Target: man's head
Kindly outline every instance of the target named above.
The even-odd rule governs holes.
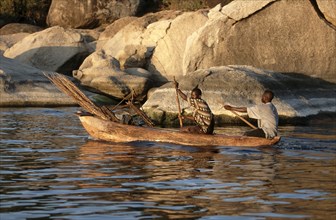
[[[265,103],[271,102],[274,97],[274,93],[270,90],[265,90],[262,96],[261,100],[264,104]]]
[[[191,98],[200,98],[202,94],[201,90],[200,89],[196,87],[196,88],[193,89],[191,93]]]

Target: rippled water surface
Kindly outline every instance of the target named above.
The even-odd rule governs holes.
[[[283,137],[280,143],[274,147],[260,148],[244,148],[225,146],[201,148],[168,144],[146,143],[117,144],[100,142],[88,139],[87,134],[74,114],[77,108],[22,108],[8,109],[1,109],[0,169],[1,199],[0,220],[24,219],[193,219],[336,219],[336,128],[334,122],[327,126],[305,127],[281,127],[280,132]],[[220,130],[227,133],[242,133],[248,127],[231,127]]]

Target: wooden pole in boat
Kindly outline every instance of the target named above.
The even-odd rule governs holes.
[[[249,122],[237,113],[235,111],[231,110],[229,110],[233,113],[239,118],[252,128],[255,129],[257,129],[257,127],[256,127]]]
[[[176,88],[176,99],[178,107],[178,116],[181,129],[183,127],[183,123],[181,115],[181,110],[179,98],[178,89],[176,86],[175,90]],[[174,75],[174,82],[176,82],[175,77]]]

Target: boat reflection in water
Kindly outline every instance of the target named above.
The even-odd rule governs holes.
[[[0,219],[146,219],[274,219],[329,219],[335,216],[335,208],[336,188],[335,183],[336,145],[336,127],[280,127],[281,142],[271,147],[257,147],[249,148],[228,146],[206,147],[196,147],[150,142],[136,142],[121,144],[87,140],[88,136],[74,113],[78,110],[74,108],[51,109],[37,108],[31,109],[5,109],[1,110],[0,168],[1,194]],[[225,127],[221,132],[237,134],[245,132],[246,127]]]
[[[127,208],[130,212],[136,206],[145,213],[157,213],[161,216],[167,216],[171,218],[198,217],[206,213],[207,216],[218,215],[229,216],[236,215],[259,216],[277,216],[287,218],[306,218],[313,214],[290,208],[296,206],[309,209],[314,204],[302,202],[306,200],[318,200],[327,194],[321,190],[318,182],[312,183],[308,180],[310,174],[320,175],[319,165],[315,166],[302,160],[282,155],[280,150],[273,148],[243,149],[245,148],[219,147],[203,148],[151,143],[115,144],[93,141],[89,141],[80,148],[80,164],[86,167],[86,171],[83,177],[97,180],[92,183],[86,183],[80,187],[101,187],[111,189],[108,193],[104,192],[104,196],[111,202],[124,204],[123,208]],[[309,172],[305,175],[297,175],[300,166],[300,172]],[[334,172],[332,167],[326,168],[327,173]],[[327,207],[332,205],[332,201],[325,200]],[[304,181],[309,187],[301,189]],[[332,192],[333,186],[324,186]],[[97,161],[101,162],[99,167]]]

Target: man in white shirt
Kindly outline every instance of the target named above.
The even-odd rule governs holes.
[[[278,113],[276,108],[271,102],[274,96],[273,92],[267,89],[263,94],[261,100],[262,104],[257,105],[250,107],[235,107],[228,105],[223,106],[225,109],[235,111],[247,113],[250,118],[258,119],[258,129],[248,131],[243,134],[247,136],[264,137],[270,139],[274,138],[277,134],[278,124]]]

